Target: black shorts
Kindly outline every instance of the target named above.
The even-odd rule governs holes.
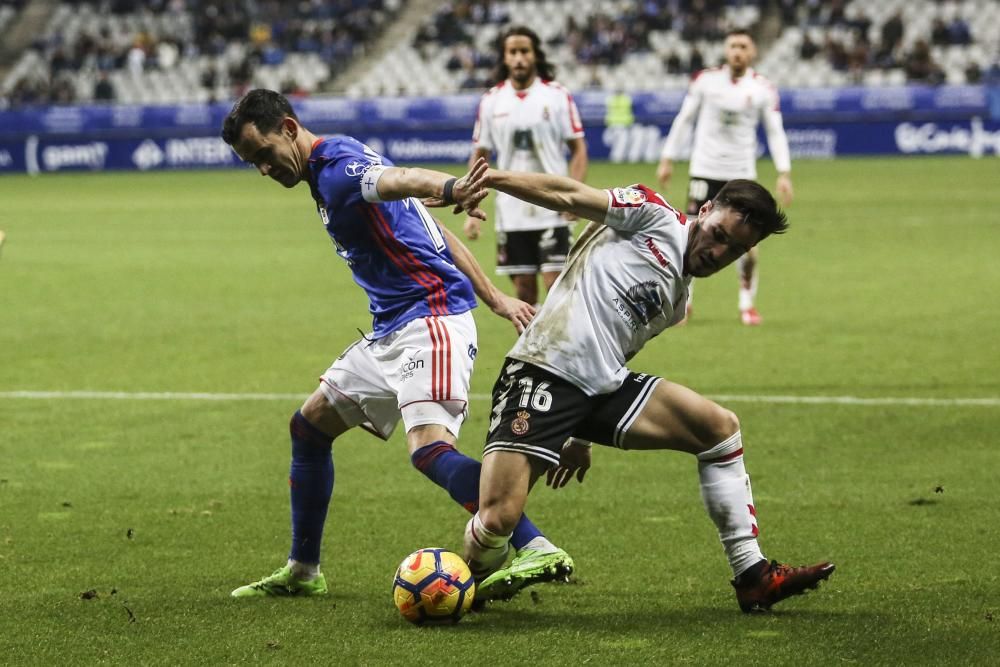
[[[690,216],[696,215],[703,204],[707,201],[713,199],[728,181],[724,180],[718,180],[696,177],[692,176],[689,181],[688,201],[686,214]]]
[[[491,420],[484,455],[494,451],[515,451],[543,460],[551,467],[558,464],[562,447],[568,437],[578,437],[594,443],[626,449],[625,435],[645,406],[660,378],[645,374],[630,373],[620,388],[610,393],[590,397],[572,383],[528,363],[508,358],[493,389]]]
[[[539,230],[506,232],[497,232],[497,273],[504,275],[533,274],[544,272],[560,272],[564,267],[571,243],[570,227],[563,226]]]

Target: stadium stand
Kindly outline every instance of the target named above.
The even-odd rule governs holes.
[[[1000,67],[1000,3],[996,0],[829,0],[455,0],[305,0],[293,3],[265,0],[104,0],[96,2],[48,2],[52,7],[34,43],[7,62],[0,62],[0,106],[82,102],[146,104],[231,100],[250,87],[269,87],[295,96],[329,91],[357,98],[388,95],[433,96],[488,88],[496,36],[511,22],[535,27],[545,42],[549,60],[559,65],[559,80],[572,90],[592,88],[627,92],[685,88],[691,73],[722,60],[721,36],[731,27],[747,28],[756,35],[761,52],[757,68],[780,87],[961,83],[976,82],[994,76]],[[1,0],[0,30],[11,26],[45,0]],[[378,76],[358,75],[360,65]]]
[[[1000,4],[993,0],[938,1],[885,0],[881,2],[812,2],[808,0],[780,0],[783,28],[780,35],[760,61],[759,68],[780,86],[800,86],[861,84],[875,86],[920,82],[932,84],[978,82],[984,72],[996,62],[1000,45]]]
[[[342,63],[361,54],[397,12],[403,0],[348,0],[295,2],[235,0],[116,0],[95,3],[67,2],[56,6],[39,38],[20,57],[0,84],[0,90],[10,105],[107,101],[135,104],[198,102],[234,98],[250,87],[270,87],[298,96],[315,92],[330,76],[330,62]]]

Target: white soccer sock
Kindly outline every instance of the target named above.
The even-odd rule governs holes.
[[[757,541],[758,529],[749,478],[744,467],[741,433],[737,432],[711,449],[698,455],[702,499],[709,514],[716,525],[734,576],[738,576],[754,564],[764,559]]]
[[[464,542],[465,552],[472,573],[478,579],[482,579],[498,569],[502,566],[508,554],[510,535],[498,535],[486,529],[477,512],[469,521],[466,526]]]
[[[543,535],[539,535],[528,542],[522,549],[534,550],[543,553],[553,553],[559,549]]]
[[[759,277],[758,271],[755,264],[749,284],[746,284],[743,279],[745,262],[747,261],[747,255],[743,255],[737,261],[737,269],[740,283],[739,294],[739,310],[744,311],[754,307],[755,300],[757,292]]]
[[[293,576],[300,581],[310,581],[318,576],[320,572],[319,564],[302,563],[291,559],[286,563],[291,569]]]

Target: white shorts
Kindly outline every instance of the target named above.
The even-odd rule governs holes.
[[[419,318],[410,322],[395,332],[375,341],[361,339],[350,346],[321,377],[321,389],[348,427],[361,426],[381,438],[388,439],[401,418],[407,431],[417,426],[431,424],[444,425],[456,438],[467,415],[470,381],[477,349],[477,331],[471,311],[457,315]]]

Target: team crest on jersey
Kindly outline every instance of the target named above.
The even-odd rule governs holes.
[[[525,435],[530,429],[529,419],[531,415],[528,411],[521,410],[516,413],[516,417],[512,422],[510,427],[512,432],[516,435],[521,436]]]
[[[647,201],[646,193],[641,190],[630,187],[620,187],[611,189],[612,195],[616,203],[621,206],[635,207],[640,206]]]
[[[362,162],[358,160],[353,160],[347,164],[345,168],[345,173],[349,176],[354,177],[360,175],[370,167],[372,163]]]
[[[647,325],[656,317],[662,313],[663,307],[663,298],[656,284],[651,281],[635,284],[627,290],[626,300],[638,319],[643,325]]]

